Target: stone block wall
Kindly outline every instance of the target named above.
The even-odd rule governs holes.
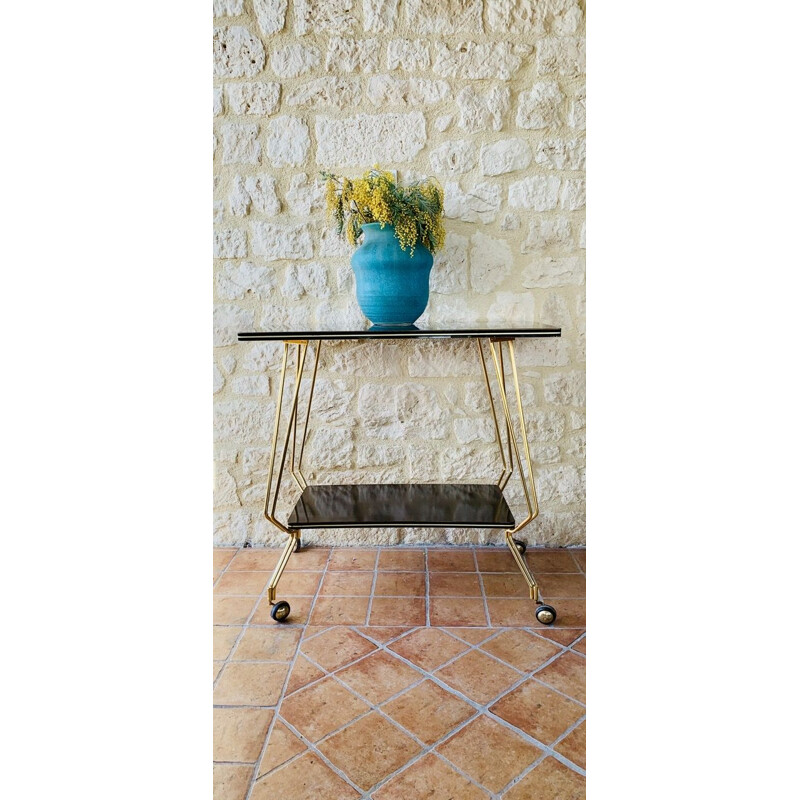
[[[561,325],[562,339],[518,341],[517,353],[541,512],[523,536],[532,544],[573,545],[585,543],[585,209],[585,66],[584,3],[577,0],[214,0],[214,332],[215,544],[278,544],[285,538],[261,516],[282,346],[270,343],[236,343],[236,332],[266,326],[361,325],[347,246],[327,229],[318,174],[322,168],[357,176],[373,164],[396,170],[401,181],[435,174],[445,188],[447,243],[433,264],[430,305],[421,321],[447,324],[537,322]],[[495,480],[501,463],[474,343],[443,341],[323,344],[303,470],[313,483]],[[306,541],[359,544],[500,542],[499,531],[383,529],[306,532]],[[517,518],[524,513],[524,497],[516,474],[505,491]],[[284,518],[299,492],[285,479],[278,517]]]

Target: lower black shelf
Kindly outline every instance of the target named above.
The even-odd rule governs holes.
[[[512,528],[515,524],[513,516],[500,489],[491,484],[359,484],[355,485],[318,485],[306,487],[290,516],[287,525],[291,529],[367,527],[455,527]]]

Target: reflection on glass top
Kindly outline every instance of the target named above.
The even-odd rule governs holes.
[[[512,338],[519,337],[557,337],[561,335],[561,328],[547,325],[497,324],[478,322],[471,325],[403,326],[378,326],[365,322],[364,327],[343,329],[334,327],[316,326],[312,329],[304,329],[293,330],[279,329],[237,333],[239,341],[294,340],[355,339],[452,338],[470,338],[495,336]]]

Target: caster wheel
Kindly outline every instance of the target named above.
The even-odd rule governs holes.
[[[270,614],[273,620],[280,623],[285,621],[288,619],[290,612],[290,606],[288,602],[284,601],[280,601],[272,607]]]
[[[512,539],[518,551],[522,555],[524,555],[526,551],[526,544],[524,541],[516,539]]]
[[[535,613],[537,621],[541,623],[541,624],[550,625],[554,623],[556,618],[556,610],[551,606],[543,604],[537,608]]]

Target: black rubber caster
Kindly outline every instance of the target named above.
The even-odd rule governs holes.
[[[288,618],[291,610],[288,602],[284,601],[280,601],[273,605],[270,614],[273,620],[280,623],[285,622]]]
[[[556,619],[556,611],[553,607],[546,604],[542,604],[537,607],[535,614],[537,621],[541,623],[541,624],[550,625],[554,623]]]
[[[518,551],[522,555],[524,555],[526,551],[526,544],[524,541],[517,539],[512,539]]]

